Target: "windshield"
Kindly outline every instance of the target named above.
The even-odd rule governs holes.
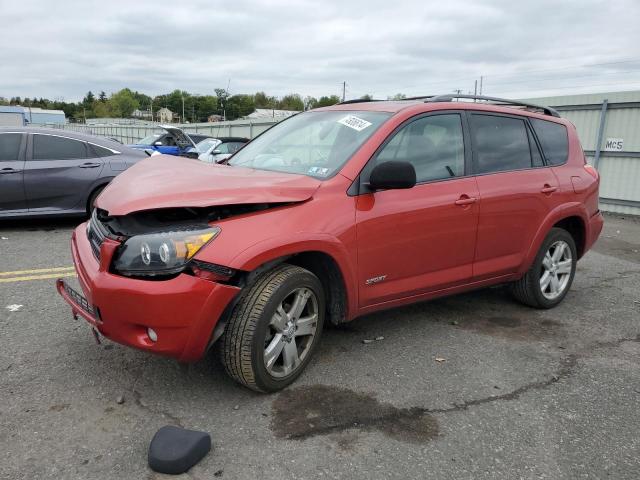
[[[153,144],[160,136],[160,134],[153,134],[146,137],[145,137],[138,142],[138,144],[143,145],[153,145]]]
[[[210,148],[214,146],[220,142],[220,140],[211,138],[206,138],[208,139],[203,140],[196,145],[195,150],[199,153],[206,153]]]
[[[322,179],[333,176],[357,150],[391,114],[384,112],[356,111],[330,111],[316,112],[310,111],[290,118],[276,125],[246,145],[229,160],[229,164],[257,169],[302,174]]]

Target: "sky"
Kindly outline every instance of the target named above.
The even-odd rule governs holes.
[[[0,0],[0,46],[0,97],[41,97],[78,102],[87,91],[112,93],[126,86],[153,96],[180,88],[194,94],[214,94],[214,88],[229,88],[230,94],[264,92],[274,96],[297,93],[303,96],[340,95],[345,81],[347,99],[369,94],[382,99],[400,92],[410,96],[473,91],[482,76],[483,94],[515,98],[640,89],[640,0],[412,0],[408,1],[348,0],[297,1],[289,0],[186,0],[180,1]]]

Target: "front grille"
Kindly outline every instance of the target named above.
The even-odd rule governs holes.
[[[108,232],[105,226],[98,219],[97,213],[97,209],[94,209],[91,218],[89,226],[87,230],[87,236],[91,246],[94,256],[100,261],[100,249],[104,239],[108,236]]]

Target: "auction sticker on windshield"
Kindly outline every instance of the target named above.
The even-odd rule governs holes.
[[[337,121],[341,124],[353,129],[357,131],[361,131],[372,125],[372,123],[360,118],[353,115],[348,115],[343,118]]]

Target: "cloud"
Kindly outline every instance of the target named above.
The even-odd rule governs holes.
[[[3,22],[0,39],[3,46],[0,81],[0,96],[45,97],[79,100],[87,90],[113,92],[125,87],[155,95],[179,88],[206,95],[231,80],[231,93],[251,93],[261,89],[276,96],[292,92],[317,96],[341,93],[342,81],[348,82],[348,98],[368,94],[381,98],[400,92],[412,95],[474,90],[474,81],[482,75],[486,94],[531,97],[540,94],[617,90],[640,88],[640,31],[635,24],[640,15],[640,3],[634,0],[524,1],[499,0],[401,1],[358,0],[352,1],[184,1],[114,0],[107,2],[69,0],[17,2],[0,0]]]

